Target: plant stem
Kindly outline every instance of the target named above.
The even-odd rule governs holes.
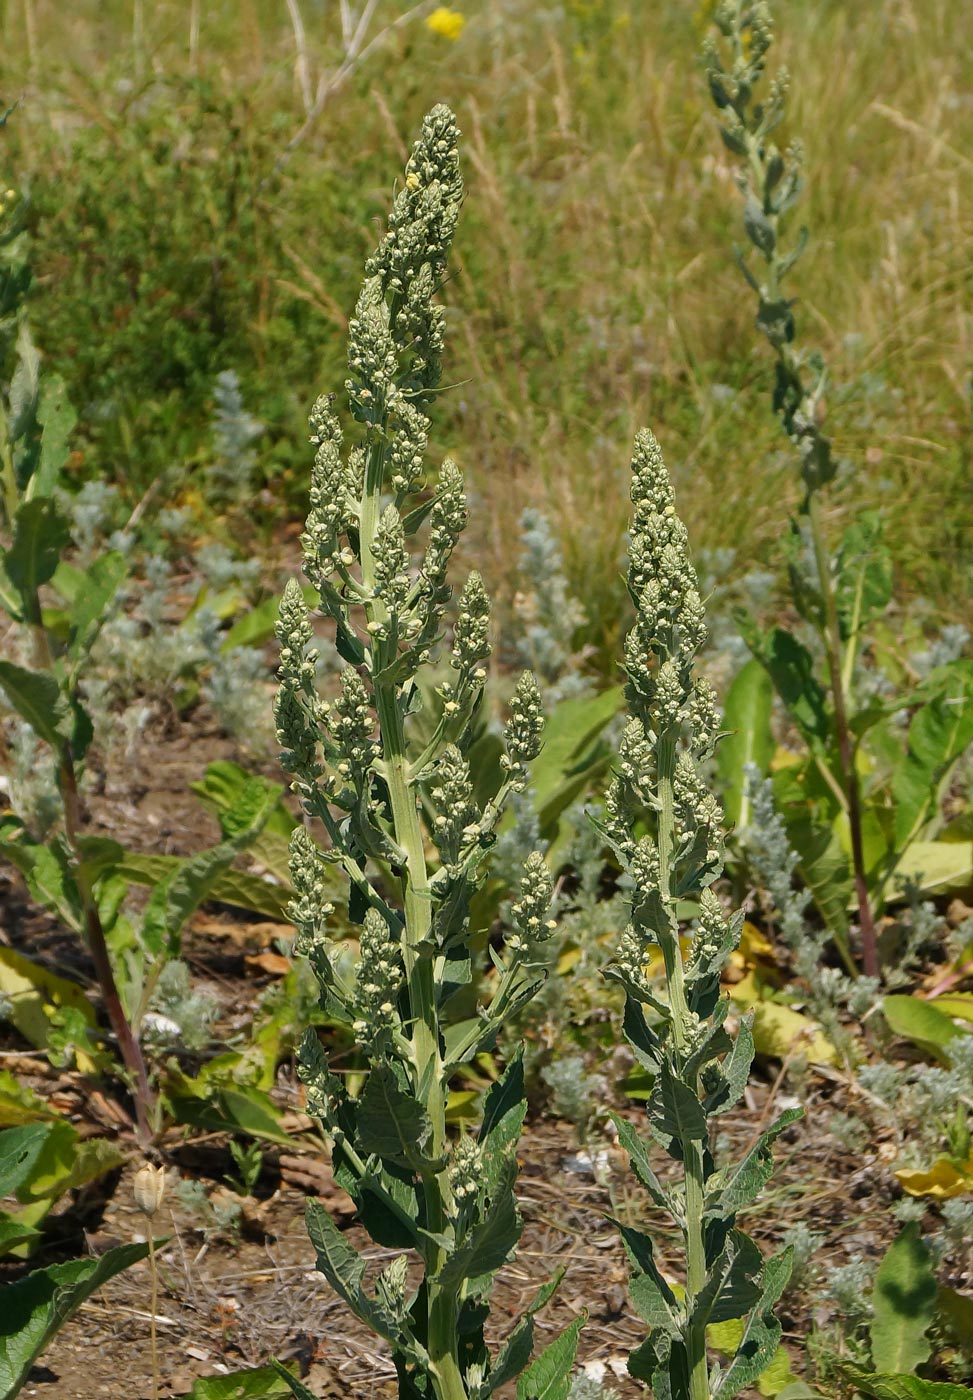
[[[81,901],[85,938],[91,956],[106,1012],[131,1082],[136,1118],[136,1140],[141,1150],[145,1151],[154,1139],[149,1119],[155,1117],[153,1096],[141,1047],[125,1012],[114,973],[103,926],[91,882],[84,868],[84,855],[81,845],[82,826],[81,807],[73,755],[70,740],[64,740],[57,754],[57,781],[63,808],[65,837],[74,865],[73,872]],[[43,670],[53,672],[53,659],[43,622],[39,596],[34,592],[30,598],[28,622],[32,633],[37,664]]]
[[[826,612],[823,634],[831,683],[835,722],[844,786],[848,804],[847,810],[852,851],[853,870],[862,940],[862,963],[865,976],[880,976],[876,931],[866,876],[862,829],[860,784],[858,778],[854,746],[849,725],[845,690],[841,666],[841,635],[830,562],[820,505],[815,492],[808,493],[807,509],[820,588]]]
[[[159,1400],[160,1381],[158,1355],[157,1336],[158,1276],[155,1252],[155,1244],[153,1235],[150,1226],[148,1245],[151,1282],[150,1325],[150,1342],[152,1366],[153,1390],[153,1400]]]
[[[690,1316],[696,1299],[706,1283],[707,1271],[704,1235],[704,1177],[703,1144],[697,1140],[683,1143],[686,1220],[684,1235],[686,1254],[686,1313]],[[660,891],[665,909],[672,910],[671,871],[674,823],[674,778],[676,762],[676,740],[671,731],[660,737],[657,754],[657,786],[660,805],[658,825],[658,843],[660,874]],[[684,972],[677,920],[673,916],[670,921],[671,937],[665,940],[663,947],[675,1049],[681,1056],[686,1048],[689,1014],[685,991]],[[687,1326],[685,1337],[690,1383],[690,1400],[709,1400],[709,1380],[704,1323]],[[691,1086],[698,1097],[698,1082]]]

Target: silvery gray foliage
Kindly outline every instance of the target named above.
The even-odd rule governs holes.
[[[479,575],[470,574],[449,622],[448,562],[466,522],[466,498],[460,470],[447,458],[430,489],[425,464],[430,423],[426,414],[439,385],[445,314],[436,301],[462,197],[455,119],[442,105],[426,117],[394,201],[387,233],[370,259],[350,329],[346,390],[358,430],[347,444],[330,393],[319,398],[309,418],[314,456],[303,565],[343,662],[336,698],[323,700],[315,684],[318,655],[304,590],[291,580],[279,605],[280,683],[275,710],[282,759],[309,822],[294,833],[291,855],[297,946],[315,969],[327,1015],[357,1045],[364,1073],[359,1091],[350,1094],[315,1033],[305,1035],[299,1063],[310,1113],[321,1119],[331,1139],[336,1179],[354,1198],[361,1223],[377,1244],[400,1252],[371,1289],[365,1282],[366,1263],[319,1205],[310,1205],[307,1221],[321,1271],[354,1312],[390,1345],[404,1400],[482,1400],[523,1371],[531,1356],[533,1306],[516,1324],[499,1352],[491,1354],[482,1335],[493,1276],[517,1245],[522,1227],[515,1196],[516,1146],[525,1110],[521,1059],[516,1055],[485,1098],[479,1133],[450,1140],[445,1110],[453,1073],[483,1049],[544,981],[537,952],[550,935],[551,880],[541,854],[528,854],[510,908],[510,927],[474,1015],[458,1019],[454,999],[472,984],[474,948],[469,906],[508,796],[525,791],[543,723],[537,684],[526,672],[515,687],[493,794],[486,795],[466,756],[489,658],[489,603]],[[349,916],[362,929],[353,971],[344,971],[328,930],[336,871],[349,885]],[[436,691],[434,721],[412,725],[448,632],[450,677]],[[577,1325],[539,1359],[553,1375],[570,1373]],[[311,833],[312,822],[324,833],[323,847]]]
[[[757,1197],[772,1173],[771,1143],[800,1113],[789,1110],[762,1134],[740,1163],[717,1166],[710,1144],[714,1120],[742,1097],[755,1049],[748,1020],[742,1019],[734,1039],[727,1029],[729,1002],[720,992],[721,969],[740,938],[743,914],[726,919],[712,887],[723,867],[722,812],[700,772],[719,736],[713,689],[695,673],[695,659],[705,637],[703,610],[684,526],[676,513],[671,486],[659,445],[645,430],[637,436],[632,466],[632,519],[628,585],[637,616],[624,644],[629,716],[601,827],[631,884],[630,920],[608,973],[625,991],[624,1029],[633,1053],[655,1082],[647,1107],[650,1136],[679,1166],[681,1181],[664,1185],[651,1164],[649,1147],[625,1119],[615,1118],[619,1137],[653,1205],[670,1214],[682,1238],[686,1279],[685,1296],[679,1299],[655,1262],[651,1238],[635,1228],[619,1225],[632,1268],[631,1297],[649,1332],[628,1362],[632,1376],[650,1383],[660,1400],[705,1400],[732,1396],[754,1382],[776,1351],[781,1329],[772,1312],[789,1276],[792,1259],[788,1250],[765,1261],[753,1241],[735,1226],[737,1213]],[[725,1370],[709,1366],[705,1332],[709,1323],[744,1318],[740,1347]],[[676,905],[698,900],[699,913],[688,957],[683,958]],[[645,974],[646,961],[652,948],[660,950],[665,970],[665,999]]]

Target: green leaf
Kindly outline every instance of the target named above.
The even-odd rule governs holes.
[[[727,823],[741,830],[749,825],[750,801],[746,793],[746,766],[752,764],[765,776],[774,752],[774,742],[770,724],[773,696],[773,686],[767,670],[754,658],[743,666],[733,681],[727,693],[724,708],[724,724],[731,732],[723,738],[717,751],[717,769],[722,782],[722,795]]]
[[[645,1145],[632,1126],[627,1120],[613,1113],[611,1116],[615,1126],[619,1142],[628,1155],[632,1169],[656,1206],[664,1210],[671,1210],[671,1205],[668,1194],[656,1175],[650,1163],[648,1152]]]
[[[545,720],[542,751],[530,768],[535,804],[542,832],[550,832],[562,812],[586,786],[599,768],[607,765],[610,757],[606,748],[599,761],[592,747],[600,734],[622,707],[624,696],[623,687],[613,687],[594,696],[581,696],[559,702]]]
[[[548,1282],[541,1287],[499,1350],[488,1375],[474,1400],[486,1400],[499,1388],[520,1374],[529,1361],[533,1343],[533,1318],[551,1299],[559,1287],[566,1271],[562,1266]]]
[[[938,1289],[928,1250],[921,1240],[918,1222],[909,1222],[886,1252],[877,1272],[872,1297],[873,1315],[870,1328],[872,1362],[878,1371],[884,1373],[912,1373],[928,1359],[933,1346],[926,1334],[935,1317]]]
[[[934,810],[940,784],[953,764],[973,741],[973,662],[956,662],[949,670],[943,692],[917,711],[911,721],[908,733],[908,753],[892,777],[892,789],[896,806],[895,829],[896,841],[901,849],[916,836],[929,813]]]
[[[765,1261],[760,1300],[747,1319],[739,1346],[733,1359],[713,1389],[713,1399],[728,1400],[750,1385],[754,1384],[774,1359],[779,1345],[782,1328],[772,1312],[790,1277],[793,1260],[793,1250],[789,1248]]]
[[[292,1378],[289,1373],[282,1374],[273,1364],[253,1369],[248,1369],[223,1376],[215,1376],[198,1379],[183,1400],[287,1400],[290,1396],[301,1393],[294,1390],[290,1384]],[[306,1395],[311,1393],[301,1388]]]
[[[11,1003],[8,1018],[29,1043],[39,1049],[48,1049],[53,1017],[61,1010],[77,1012],[93,1032],[96,1025],[95,1010],[81,987],[22,956],[13,949],[0,947],[0,990]],[[79,1068],[88,1073],[93,1067],[90,1061],[82,1065],[79,1058]]]
[[[776,245],[776,236],[772,225],[761,205],[752,192],[748,192],[745,200],[744,217],[744,226],[748,236],[756,248],[767,257],[771,256]]]
[[[68,456],[70,436],[77,422],[77,416],[68,396],[66,385],[59,375],[49,375],[41,385],[36,410],[37,421],[42,430],[39,460],[27,488],[28,498],[51,496]]]
[[[13,540],[3,559],[5,574],[21,596],[26,617],[32,616],[38,589],[53,576],[61,554],[70,540],[69,522],[53,499],[40,497],[22,504],[15,517]]]
[[[271,1364],[276,1375],[287,1385],[292,1396],[297,1400],[317,1400],[316,1396],[295,1377],[278,1361],[274,1360]]]
[[[122,1271],[147,1256],[150,1247],[146,1242],[115,1247],[96,1259],[80,1259],[52,1265],[4,1288],[4,1305],[0,1318],[0,1400],[12,1400],[23,1384],[34,1362],[54,1335],[96,1289]]]
[[[587,1311],[580,1314],[538,1357],[520,1377],[517,1386],[517,1400],[566,1400],[570,1390],[580,1331],[587,1319]]]
[[[223,654],[242,646],[261,646],[274,636],[274,628],[279,616],[280,598],[275,594],[249,610],[229,629],[221,643],[220,649]],[[308,608],[315,609],[320,608],[320,594],[313,586],[306,584],[301,587]]]
[[[413,1167],[420,1157],[422,1148],[431,1133],[431,1124],[423,1106],[415,1097],[400,1087],[389,1065],[380,1062],[370,1073],[357,1106],[357,1146],[362,1155],[376,1154],[385,1161]]]
[[[395,1322],[379,1303],[367,1296],[361,1286],[366,1264],[339,1230],[325,1208],[313,1200],[308,1200],[306,1210],[307,1229],[317,1256],[317,1267],[326,1277],[334,1290],[352,1309],[359,1318],[389,1342],[395,1339],[397,1328]]]
[[[776,628],[763,635],[751,624],[744,629],[745,639],[759,662],[765,667],[778,694],[810,745],[820,748],[827,743],[831,730],[831,720],[827,710],[825,695],[816,678],[812,654],[797,639],[784,629]]]
[[[55,676],[48,671],[31,671],[12,662],[0,660],[0,685],[11,705],[38,736],[57,750],[72,736],[71,712]]]
[[[6,1130],[0,1134],[0,1199],[14,1194],[28,1178],[47,1137],[52,1129],[49,1123],[32,1123]]]
[[[513,1188],[517,1173],[517,1162],[512,1156],[503,1159],[503,1167],[486,1210],[466,1239],[447,1259],[439,1275],[442,1288],[453,1289],[465,1280],[483,1277],[494,1273],[507,1259],[522,1234],[522,1225]]]
[[[973,841],[951,840],[917,840],[910,843],[898,859],[890,882],[892,895],[904,899],[909,882],[915,885],[924,893],[943,894],[966,890],[973,887]]]
[[[661,1139],[670,1139],[681,1148],[685,1144],[695,1141],[705,1141],[708,1135],[708,1127],[705,1112],[691,1088],[677,1077],[665,1062],[660,1069],[655,1091],[649,1105],[650,1121],[654,1131],[658,1132]],[[681,1150],[676,1154],[681,1158]]]
[[[275,920],[286,920],[288,903],[293,896],[291,889],[234,869],[224,869],[215,879],[209,891],[210,899],[249,910]],[[119,873],[135,883],[154,886],[166,879],[182,859],[178,857],[126,851],[118,867]]]
[[[864,1394],[879,1400],[969,1400],[970,1388],[964,1385],[926,1380],[910,1375],[872,1373],[865,1368],[842,1358],[829,1358],[842,1376]]]
[[[944,1063],[950,1064],[948,1048],[952,1040],[963,1033],[954,1023],[952,1019],[932,1003],[913,996],[903,995],[885,996],[882,1005],[883,1014],[893,1033],[911,1041]]]
[[[121,553],[112,551],[102,555],[94,561],[84,576],[83,584],[71,606],[69,616],[71,635],[69,655],[76,664],[86,656],[107,616],[107,611],[127,571],[126,559]]]
[[[679,1336],[682,1318],[675,1293],[656,1265],[651,1238],[643,1233],[616,1220],[611,1220],[621,1235],[624,1247],[633,1270],[629,1285],[633,1303],[652,1332],[660,1329],[673,1339]]]
[[[18,1250],[23,1254],[22,1247],[26,1245],[32,1248],[35,1241],[41,1238],[40,1230],[10,1214],[0,1212],[0,1258]]]
[[[763,1132],[738,1165],[724,1168],[710,1178],[706,1195],[706,1216],[722,1220],[735,1216],[736,1212],[756,1199],[773,1172],[772,1146],[777,1137],[789,1126],[803,1116],[803,1109],[786,1109],[772,1125]]]

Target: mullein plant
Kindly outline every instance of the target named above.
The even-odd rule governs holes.
[[[493,1276],[516,1247],[522,1228],[514,1190],[517,1143],[525,1111],[522,1065],[516,1057],[486,1095],[478,1134],[446,1129],[450,1081],[541,986],[538,947],[550,934],[551,881],[541,855],[528,856],[506,939],[473,1017],[467,1006],[477,944],[469,906],[506,800],[526,787],[529,764],[539,751],[543,721],[536,682],[525,673],[513,694],[493,796],[480,804],[464,752],[487,678],[489,603],[479,575],[470,573],[451,621],[450,677],[434,691],[435,719],[420,732],[411,719],[434,692],[420,685],[443,649],[450,590],[446,568],[467,519],[463,479],[448,458],[428,491],[423,473],[430,422],[425,413],[439,386],[445,317],[434,297],[443,280],[462,195],[455,120],[441,105],[426,117],[393,204],[387,232],[371,259],[350,329],[348,397],[359,430],[346,453],[331,394],[319,399],[309,419],[315,452],[303,563],[344,663],[334,701],[318,696],[309,609],[297,581],[288,583],[279,609],[280,683],[275,712],[283,759],[308,820],[296,830],[290,852],[298,946],[317,973],[327,1017],[358,1047],[357,1093],[335,1073],[315,1032],[305,1035],[299,1061],[309,1112],[321,1120],[331,1141],[336,1178],[356,1202],[359,1221],[376,1244],[399,1252],[374,1279],[366,1280],[366,1261],[318,1204],[309,1204],[308,1226],[321,1272],[359,1318],[390,1345],[402,1400],[482,1400],[517,1375],[524,1397],[571,1370],[580,1318],[530,1366],[533,1314],[554,1289],[548,1286],[492,1356],[483,1334]],[[350,918],[360,926],[358,958],[350,967],[328,938],[335,865],[348,881]],[[410,548],[410,539],[426,526],[425,550]],[[310,1393],[288,1376],[296,1396]]]
[[[625,1119],[615,1118],[619,1138],[653,1206],[669,1213],[682,1240],[683,1284],[673,1283],[658,1269],[649,1236],[628,1225],[619,1226],[633,1271],[629,1292],[649,1334],[628,1361],[631,1375],[649,1382],[659,1400],[706,1400],[734,1395],[757,1379],[778,1347],[781,1329],[772,1312],[791,1273],[789,1250],[764,1260],[754,1242],[736,1227],[736,1215],[756,1199],[772,1171],[771,1143],[801,1112],[782,1114],[737,1164],[717,1166],[711,1145],[716,1120],[735,1105],[745,1089],[755,1048],[748,1019],[741,1019],[734,1038],[728,1027],[729,1002],[720,992],[721,971],[739,940],[744,914],[726,917],[712,888],[723,867],[722,810],[700,774],[719,736],[715,697],[708,682],[694,675],[695,657],[705,637],[703,609],[683,523],[676,514],[670,481],[657,442],[644,430],[636,439],[631,496],[633,504],[628,585],[637,616],[625,642],[626,699],[630,715],[600,825],[631,885],[630,921],[607,973],[625,989],[624,1031],[634,1054],[654,1080],[646,1111],[652,1141],[676,1163],[675,1180],[663,1180],[651,1164],[651,1148]],[[706,1326],[743,1318],[739,1348],[725,1369],[708,1364]],[[699,913],[686,955],[680,940],[679,905],[695,901]],[[654,949],[662,955],[666,993],[645,971]]]

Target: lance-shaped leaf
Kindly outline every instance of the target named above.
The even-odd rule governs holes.
[[[22,601],[25,617],[31,618],[35,608],[38,589],[52,577],[57,567],[60,555],[70,540],[70,524],[53,499],[37,498],[22,505],[15,516],[13,541],[3,557],[3,567],[7,578],[17,591]]]
[[[378,1301],[369,1297],[362,1286],[366,1263],[339,1230],[325,1208],[315,1201],[309,1199],[306,1210],[306,1220],[308,1232],[317,1255],[317,1268],[325,1275],[335,1292],[346,1301],[358,1317],[386,1340],[395,1341],[398,1329],[395,1320]]]
[[[20,1391],[34,1362],[54,1335],[96,1289],[122,1271],[148,1255],[148,1243],[117,1246],[97,1258],[76,1259],[32,1272],[28,1277],[6,1286],[0,1326],[0,1397],[13,1397]]]
[[[454,1288],[467,1279],[478,1279],[493,1273],[503,1264],[518,1241],[522,1231],[522,1221],[518,1210],[513,1187],[517,1174],[517,1162],[511,1155],[504,1158],[499,1180],[483,1215],[460,1246],[447,1260],[438,1277],[443,1288]]]
[[[566,1400],[571,1388],[573,1371],[580,1332],[587,1319],[587,1312],[583,1312],[551,1343],[519,1378],[517,1386],[517,1400]]]
[[[733,1217],[739,1210],[753,1201],[771,1176],[773,1169],[772,1144],[785,1129],[804,1115],[802,1109],[789,1109],[783,1112],[774,1123],[763,1132],[737,1167],[725,1168],[712,1177],[706,1199],[706,1215],[719,1218]]]
[[[401,1087],[391,1066],[384,1062],[378,1064],[369,1075],[358,1105],[357,1118],[357,1144],[363,1155],[375,1154],[385,1161],[403,1166],[415,1166],[421,1157],[422,1149],[431,1131],[431,1123],[423,1106],[416,1097]]]
[[[712,1088],[707,1080],[705,1107],[708,1114],[721,1114],[733,1107],[740,1099],[746,1087],[755,1052],[752,1030],[752,1013],[740,1020],[736,1038],[729,1053],[718,1068],[710,1071],[718,1080]]]
[[[503,1344],[486,1378],[475,1395],[474,1400],[485,1400],[504,1384],[518,1376],[530,1360],[533,1344],[533,1317],[550,1301],[562,1281],[565,1271],[562,1267],[538,1292]]]
[[[72,603],[69,615],[71,635],[67,653],[76,667],[86,657],[108,615],[108,610],[127,571],[126,559],[120,552],[109,552],[96,559],[83,577],[83,582]]]
[[[770,723],[773,698],[773,687],[769,674],[760,662],[752,658],[742,668],[729,687],[724,707],[724,725],[730,732],[723,740],[717,751],[717,767],[722,781],[721,794],[723,798],[726,821],[737,829],[747,828],[750,820],[750,801],[747,791],[747,766],[753,765],[766,776],[775,747]]]
[[[0,660],[0,685],[10,704],[38,736],[57,750],[72,735],[72,713],[55,676],[47,671],[31,671],[12,662]]]
[[[655,1262],[651,1240],[640,1231],[613,1220],[614,1224],[621,1234],[626,1253],[635,1272],[630,1280],[629,1288],[632,1300],[644,1321],[654,1330],[659,1329],[672,1337],[680,1336],[682,1321],[682,1310],[675,1294],[659,1270]]]
[[[736,1355],[712,1388],[713,1400],[729,1400],[757,1380],[775,1355],[781,1336],[781,1325],[772,1312],[790,1278],[793,1261],[793,1250],[789,1248],[767,1260],[764,1266],[760,1298],[747,1320]]]
[[[619,1142],[628,1155],[631,1166],[639,1180],[648,1192],[654,1204],[661,1209],[667,1210],[678,1217],[682,1213],[675,1209],[675,1202],[659,1180],[651,1165],[646,1147],[629,1122],[615,1114],[611,1114],[615,1126]]]
[[[672,1155],[681,1160],[683,1145],[696,1141],[705,1141],[709,1132],[704,1110],[692,1089],[680,1079],[670,1066],[664,1063],[660,1069],[657,1083],[649,1103],[649,1119],[653,1132]]]
[[[726,1238],[721,1255],[711,1266],[706,1283],[697,1295],[692,1311],[691,1323],[705,1325],[740,1318],[759,1301],[761,1295],[760,1280],[762,1257],[755,1243],[742,1231],[730,1230]]]

